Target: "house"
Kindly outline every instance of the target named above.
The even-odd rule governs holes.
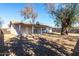
[[[15,35],[23,34],[27,35],[25,34],[41,34],[48,33],[52,32],[52,27],[50,27],[46,25],[36,24],[32,24],[20,22],[12,22],[11,20],[10,25],[10,29],[11,33]]]

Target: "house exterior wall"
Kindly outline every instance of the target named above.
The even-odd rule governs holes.
[[[31,27],[23,27],[21,28],[22,34],[32,34],[32,31]]]
[[[29,34],[32,34],[32,28],[30,27],[28,28]]]
[[[51,30],[51,28],[47,27],[42,27],[44,28],[40,27],[34,27],[33,31],[35,32],[33,33],[32,32],[32,27],[30,26],[31,27],[27,26],[16,25],[12,25],[11,28],[11,33],[17,35],[21,34],[26,35],[31,34],[40,34],[53,32]]]
[[[18,27],[17,27],[13,25],[13,26],[10,27],[10,30],[11,34],[18,35],[19,31],[18,33]]]
[[[12,25],[10,29],[11,33],[12,34],[17,35],[21,34],[21,33],[25,35],[26,34],[32,34],[32,30],[31,27],[23,27],[22,25],[19,31],[19,25]]]

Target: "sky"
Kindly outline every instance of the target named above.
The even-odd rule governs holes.
[[[54,20],[54,19],[50,17],[50,15],[47,10],[44,4],[39,4],[41,3],[37,4],[39,3],[32,4],[20,3],[0,3],[0,15],[1,19],[3,22],[3,26],[4,28],[8,26],[6,25],[10,23],[9,22],[13,20],[20,21],[24,19],[22,15],[21,16],[21,11],[24,7],[28,6],[32,6],[37,13],[38,13],[38,18],[37,16],[36,21],[39,21],[39,23],[44,24],[50,26],[55,27]],[[32,19],[28,19],[24,22],[28,22],[27,23]]]

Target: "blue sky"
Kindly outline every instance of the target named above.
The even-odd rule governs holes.
[[[23,20],[23,15],[22,17],[20,12],[22,8],[23,9],[25,6],[30,5],[30,4],[18,3],[3,3],[1,4],[0,2],[0,16],[2,20],[4,23],[3,27],[4,27],[8,26],[5,24],[8,24],[10,20],[15,20],[19,21]],[[47,11],[45,6],[43,5],[45,4],[40,4],[36,3],[38,4],[34,3],[36,4],[31,4],[32,5],[32,6],[38,14],[38,18],[37,16],[36,21],[38,21],[43,24],[49,25],[50,26],[55,27],[54,24],[55,26],[54,21],[55,20],[51,18]],[[29,22],[31,20],[29,19],[24,22]]]

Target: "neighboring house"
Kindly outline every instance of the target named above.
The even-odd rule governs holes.
[[[23,34],[38,34],[51,33],[52,31],[52,27],[46,26],[48,25],[35,24],[31,24],[19,22],[10,22],[10,29],[11,33],[16,35]]]

